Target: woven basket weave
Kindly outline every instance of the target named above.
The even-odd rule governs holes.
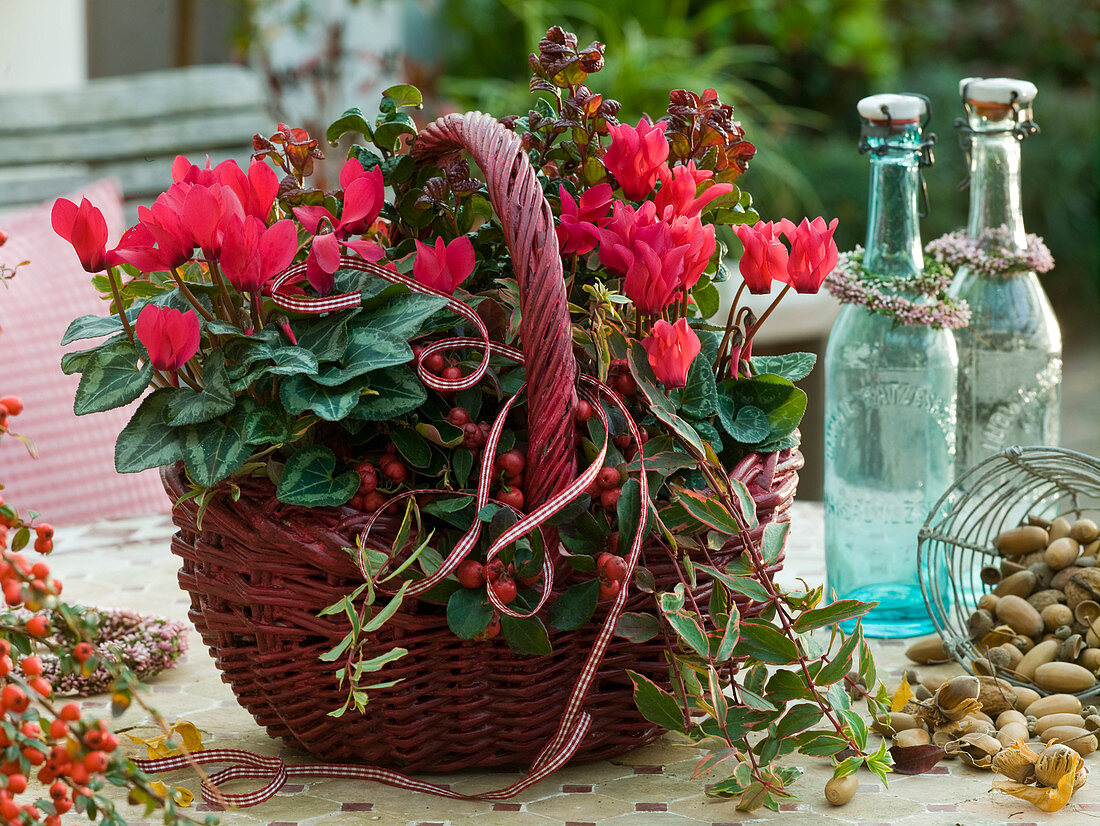
[[[550,631],[554,654],[524,657],[511,652],[503,640],[465,641],[450,632],[442,607],[409,599],[380,631],[368,638],[362,656],[367,659],[399,645],[411,653],[386,667],[382,679],[402,681],[392,688],[372,690],[365,714],[327,715],[343,705],[346,693],[333,676],[337,666],[318,659],[348,633],[346,618],[316,615],[363,582],[345,550],[355,545],[358,512],[345,508],[306,509],[279,503],[268,481],[240,479],[241,497],[211,496],[198,529],[195,499],[178,502],[188,488],[181,464],[163,471],[164,488],[177,504],[172,515],[179,529],[171,548],[183,561],[178,580],[192,598],[190,617],[242,706],[271,733],[323,760],[393,766],[416,772],[528,763],[555,732],[568,696],[592,647],[606,610],[602,605],[591,622],[574,632]],[[517,138],[487,115],[450,115],[429,126],[418,138],[413,155],[420,161],[465,148],[484,172],[491,200],[502,221],[520,287],[525,366],[528,382],[528,507],[536,505],[575,479],[576,365],[553,217]],[[616,637],[607,650],[585,704],[594,722],[574,760],[606,758],[652,741],[661,731],[635,710],[627,667],[667,685],[666,642],[660,638],[639,645]],[[797,450],[762,456],[749,453],[730,474],[747,485],[757,504],[760,527],[753,532],[756,542],[767,523],[783,518],[792,503],[802,458]],[[662,589],[679,581],[664,547],[655,541],[644,548],[642,562]],[[370,535],[382,551],[397,525],[383,518]],[[720,566],[741,552],[744,540],[735,538],[711,558]],[[653,607],[650,595],[632,592],[624,610],[638,611]],[[752,616],[762,608],[737,595],[742,616]],[[556,593],[571,584],[563,577],[554,579]]]

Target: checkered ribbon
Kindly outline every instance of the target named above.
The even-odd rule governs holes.
[[[208,803],[226,803],[234,807],[250,807],[271,799],[291,777],[327,777],[365,780],[454,799],[500,800],[510,798],[566,765],[580,746],[591,727],[591,715],[582,708],[624,609],[644,538],[644,517],[636,528],[626,561],[623,584],[611,605],[566,704],[556,732],[534,760],[526,776],[502,789],[467,795],[387,769],[356,765],[319,763],[288,765],[280,758],[261,756],[244,750],[209,749],[182,756],[134,761],[146,773],[160,773],[197,765],[232,763],[201,782],[201,794]],[[638,427],[620,398],[608,387],[593,377],[580,375],[581,395],[590,402],[603,427],[605,437],[595,460],[575,480],[506,530],[487,550],[487,562],[513,542],[541,526],[584,492],[602,469],[610,436],[607,414],[601,400],[616,408],[624,416],[633,443],[638,446],[640,501],[649,503],[649,492]],[[454,389],[460,382],[447,382],[423,368],[420,362],[428,354],[454,348],[483,349],[483,357],[475,384],[486,371],[492,354],[523,364],[521,351],[489,341],[485,326],[467,305],[391,271],[359,259],[342,258],[342,266],[368,271],[420,293],[447,297],[449,307],[475,323],[482,338],[453,338],[433,343],[422,351],[417,367],[422,380],[434,389]],[[359,293],[317,300],[279,292],[305,271],[301,264],[277,278],[271,293],[281,307],[299,312],[322,313],[359,305]],[[494,422],[484,448],[476,495],[477,510],[488,504],[495,452],[509,412],[523,388],[504,405]],[[428,590],[453,571],[476,544],[482,523],[478,518],[435,574],[410,586],[405,593],[411,597]],[[247,793],[221,793],[220,785],[242,779],[267,780],[265,786]],[[534,614],[552,593],[553,567],[549,552],[543,554],[543,590]],[[488,588],[487,592],[496,610],[518,617],[531,615],[514,613]],[[402,493],[401,499],[427,493],[445,493],[425,490]],[[363,530],[368,534],[381,513],[374,513]],[[367,576],[365,561],[360,560],[360,568]],[[460,384],[472,387],[468,376]]]

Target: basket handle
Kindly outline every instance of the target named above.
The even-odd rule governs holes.
[[[477,112],[445,115],[420,132],[410,152],[416,160],[434,160],[453,151],[466,150],[484,173],[492,206],[500,220],[516,274],[522,315],[520,327],[528,388],[528,432],[525,510],[530,510],[568,484],[575,476],[575,421],[577,366],[572,347],[572,336],[562,264],[551,210],[518,136],[489,115]]]

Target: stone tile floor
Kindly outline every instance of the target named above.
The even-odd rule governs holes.
[[[858,794],[849,805],[835,809],[824,800],[823,785],[831,774],[827,761],[797,755],[789,759],[807,772],[794,786],[801,801],[782,806],[782,812],[737,813],[732,802],[706,798],[702,779],[690,779],[697,753],[665,739],[612,760],[568,768],[506,802],[451,801],[359,781],[304,778],[260,806],[223,813],[225,826],[346,826],[373,823],[401,826],[469,825],[474,826],[590,826],[724,826],[775,821],[792,824],[899,824],[933,826],[1041,823],[1056,820],[1073,824],[1100,820],[1100,781],[1093,779],[1060,814],[1046,814],[1000,792],[991,791],[992,774],[948,760],[922,776],[892,776],[887,789],[872,775],[862,772]],[[59,530],[51,564],[65,584],[66,595],[71,601],[113,607],[126,607],[186,620],[188,600],[176,585],[176,561],[168,549],[173,529],[166,516],[130,519]],[[223,684],[197,634],[191,633],[191,649],[179,667],[151,682],[151,703],[170,721],[186,718],[202,731],[206,747],[242,748],[305,763],[309,758],[272,741],[236,703],[228,686]],[[784,579],[804,578],[811,583],[824,580],[821,505],[801,502],[795,506]],[[499,788],[518,777],[514,773],[469,772],[426,778],[464,792]],[[904,641],[872,641],[880,674],[892,688],[908,665]],[[149,737],[158,733],[140,712],[132,710],[117,723],[121,729]],[[193,775],[179,771],[163,779],[199,791]],[[106,698],[90,698],[88,707],[107,709]],[[134,811],[131,826],[153,826]],[[1091,771],[1097,772],[1100,760],[1095,754],[1087,760]],[[197,813],[217,810],[198,801]],[[936,666],[946,674],[958,666]],[[88,822],[75,817],[64,823]]]

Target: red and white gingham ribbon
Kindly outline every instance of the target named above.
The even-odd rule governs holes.
[[[506,799],[541,781],[568,763],[587,735],[593,718],[582,708],[626,603],[644,539],[645,512],[635,530],[627,557],[622,586],[614,599],[564,708],[556,733],[536,757],[525,777],[507,787],[477,794],[461,794],[441,785],[423,782],[393,770],[356,765],[316,763],[288,765],[281,760],[234,749],[212,749],[195,752],[190,755],[134,761],[147,774],[183,769],[193,764],[233,763],[201,783],[201,794],[208,803],[224,802],[236,807],[250,807],[271,799],[291,777],[324,777],[360,779],[449,798],[492,800]],[[605,438],[595,461],[567,486],[506,530],[487,551],[487,561],[513,542],[540,526],[583,493],[602,469],[610,436],[609,423],[601,399],[616,407],[625,418],[633,443],[638,447],[640,499],[648,508],[649,492],[639,430],[625,405],[615,392],[593,377],[580,375],[581,395],[592,402],[592,407],[604,427]],[[494,352],[522,364],[522,352],[490,341],[484,325],[472,310],[453,298],[448,305],[475,323],[483,339],[456,338],[434,343],[424,350],[421,356],[456,347],[483,349],[481,367],[474,384],[483,375]],[[476,499],[478,512],[488,502],[496,447],[516,395],[507,401],[494,422],[484,448]],[[411,596],[428,590],[453,571],[475,545],[482,524],[476,518],[470,529],[435,574],[410,586],[405,593]],[[323,299],[283,296],[275,302],[293,311],[318,313],[358,306],[359,293]],[[425,294],[443,295],[393,272],[361,260],[344,258],[342,265],[366,270]],[[267,779],[265,786],[247,793],[220,793],[220,785],[239,779]],[[550,548],[543,557],[543,589],[536,612],[551,592],[553,574]],[[418,364],[418,371],[425,383],[437,389],[457,389],[425,370]],[[281,286],[305,272],[302,264],[278,277],[272,291],[274,298]],[[488,589],[490,599],[496,609],[514,616],[529,616],[512,612]],[[375,512],[363,530],[368,533],[380,514]],[[430,491],[415,491],[402,494],[401,499]]]

